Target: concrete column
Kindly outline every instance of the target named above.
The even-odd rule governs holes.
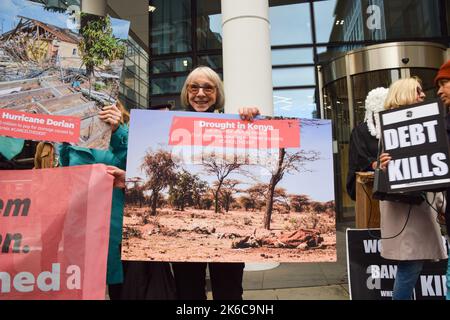
[[[81,0],[81,11],[85,13],[88,13],[101,16],[105,16],[106,14],[106,9],[107,1],[105,0]]]
[[[268,0],[222,0],[223,46],[223,60],[225,95],[225,113],[238,113],[239,107],[252,106],[257,106],[263,115],[273,115],[273,96],[270,36],[268,12]]]

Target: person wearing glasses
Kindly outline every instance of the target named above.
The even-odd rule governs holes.
[[[423,201],[420,205],[413,205],[405,203],[389,201],[380,201],[381,245],[381,256],[387,259],[396,260],[398,263],[392,298],[394,300],[408,300],[412,299],[413,290],[421,272],[425,260],[435,261],[448,258],[443,244],[440,229],[437,219],[437,208],[441,208],[443,199],[440,193],[427,193],[427,201]],[[385,109],[392,109],[417,103],[423,102],[425,97],[420,80],[414,77],[396,80],[390,87],[385,103]],[[385,170],[392,159],[389,154],[382,151],[380,158],[380,169]]]
[[[174,273],[177,294],[177,298],[181,300],[206,300],[205,281],[207,264],[208,265],[211,282],[213,300],[242,300],[243,289],[242,284],[244,263],[214,263],[174,262],[172,265]],[[225,101],[223,84],[218,74],[209,67],[201,66],[193,70],[188,76],[183,86],[181,93],[181,102],[186,111],[197,112],[209,112],[222,111],[224,106]],[[255,116],[259,115],[259,108],[246,107],[240,108],[239,113],[243,120],[252,121]]]
[[[450,110],[450,60],[441,66],[434,80],[435,83],[438,88],[437,94],[446,107],[447,135],[450,142],[450,117],[448,113]],[[446,192],[446,200],[445,217],[446,231],[447,241],[450,241],[449,237],[450,227],[450,205],[448,205],[450,198],[450,188],[448,188]],[[450,300],[450,260],[449,258],[447,269],[446,277],[447,281],[446,283],[447,289],[446,300]]]

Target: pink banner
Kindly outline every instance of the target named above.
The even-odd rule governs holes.
[[[280,120],[256,120],[251,122],[238,120],[228,119],[201,118],[191,117],[182,117],[174,116],[170,130],[169,145],[188,146],[198,146],[261,149],[296,148],[300,147],[300,123],[298,119]]]
[[[78,143],[80,134],[80,118],[71,116],[59,116],[40,114],[35,114],[4,109],[0,109],[0,135],[26,139],[63,142],[69,142]]]
[[[106,173],[105,165],[94,165],[51,169],[14,171],[0,171],[0,300],[11,299],[91,299],[100,300],[105,298],[106,271],[112,191],[112,177]]]

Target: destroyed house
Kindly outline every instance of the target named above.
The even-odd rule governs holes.
[[[62,67],[70,67],[79,68],[81,65],[81,59],[78,47],[81,37],[77,34],[68,29],[62,28],[33,19],[21,16],[17,16],[20,20],[17,26],[12,30],[1,35],[0,40],[1,47],[15,60],[42,62],[46,61],[53,62],[59,62]]]

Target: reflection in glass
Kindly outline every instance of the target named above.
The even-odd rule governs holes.
[[[151,61],[152,69],[152,73],[157,74],[161,73],[176,72],[182,72],[187,71],[192,69],[192,58],[190,57],[181,57],[183,58],[179,58],[160,60],[153,60]]]
[[[315,80],[314,67],[296,67],[292,68],[276,68],[272,70],[273,84],[274,87],[290,86],[307,85],[315,85]]]
[[[333,23],[331,32],[329,38],[331,42],[342,41],[385,40],[403,38],[409,38],[413,39],[427,37],[435,37],[440,36],[440,28],[439,0],[395,0],[385,1],[357,0],[353,1],[343,0],[338,0],[333,14]],[[319,11],[329,15],[330,11],[326,3],[318,2],[315,5]],[[326,36],[321,33],[321,38],[326,41]]]
[[[272,49],[272,65],[300,64],[313,63],[313,52],[312,48],[296,48],[294,49]]]
[[[222,55],[206,55],[202,56],[199,56],[198,59],[199,64],[202,65],[208,66],[215,70],[218,69],[222,69],[223,67],[223,62]]]
[[[153,78],[151,82],[151,94],[154,95],[158,94],[177,93],[181,92],[182,87],[186,78],[186,76],[181,76],[177,77],[169,77]]]
[[[360,123],[364,122],[365,110],[365,100],[369,92],[373,89],[378,87],[382,87],[389,88],[390,85],[399,78],[400,74],[398,69],[387,69],[378,71],[368,72],[352,76],[353,91],[354,103],[355,126]]]
[[[337,0],[328,0],[326,1],[322,1],[314,2],[315,27],[316,31],[316,41],[319,43],[325,42],[329,42],[332,29],[335,24],[334,13],[334,8],[335,10]]]
[[[348,151],[350,132],[349,104],[346,79],[342,78],[329,84],[324,87],[324,101],[325,115],[327,119],[332,119],[333,127],[333,140],[337,141],[338,153],[334,160],[336,179],[336,203],[337,213],[341,219],[345,216],[354,216],[354,204],[346,192],[346,178],[348,170]]]
[[[289,5],[275,6],[269,8],[269,18],[271,26],[271,45],[301,44],[312,43],[310,11],[309,8],[309,2]]]
[[[291,117],[304,118],[312,119],[316,109],[316,105],[314,101],[314,93],[315,89],[310,89],[282,90],[274,90],[273,96],[274,110],[274,115],[277,116]]]
[[[222,49],[222,24],[221,5],[220,0],[197,0],[197,42],[199,50],[216,49]]]
[[[149,3],[157,8],[150,16],[151,44],[152,53],[155,55],[170,53],[184,52],[192,50],[191,39],[191,11],[190,0],[153,0]]]

